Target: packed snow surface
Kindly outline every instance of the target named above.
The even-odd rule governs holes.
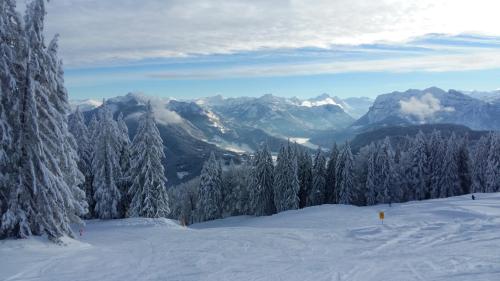
[[[76,240],[64,239],[66,246],[53,245],[42,238],[0,241],[0,280],[121,280],[231,280],[335,280],[395,280],[400,281],[423,280],[500,280],[500,194],[479,194],[474,202],[467,196],[446,199],[369,207],[327,205],[282,213],[271,217],[238,217],[195,225],[185,228],[170,220],[131,219],[108,221],[88,221],[83,235]],[[383,226],[378,218],[378,211],[385,211],[385,220]]]

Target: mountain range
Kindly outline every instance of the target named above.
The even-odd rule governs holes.
[[[500,130],[500,92],[445,91],[435,87],[423,90],[411,90],[380,95],[374,101],[369,98],[353,98],[343,99],[325,94],[310,99],[286,98],[268,94],[261,97],[249,97],[227,98],[216,96],[191,100],[179,100],[168,98],[151,97],[136,93],[110,99],[106,101],[117,114],[122,113],[129,128],[131,138],[135,133],[138,118],[144,110],[146,101],[151,100],[160,132],[165,144],[167,159],[166,167],[169,184],[176,184],[190,179],[198,175],[205,160],[211,151],[215,151],[219,158],[239,162],[246,159],[246,153],[251,153],[266,144],[272,152],[277,152],[282,144],[291,140],[311,149],[331,146],[334,141],[341,142],[359,135],[375,138],[396,127],[399,134],[412,134],[420,124],[450,124],[447,130],[457,130],[464,131],[463,126],[475,130]],[[92,100],[72,101],[72,108],[80,107],[89,117],[100,103]],[[361,144],[366,143],[359,137],[354,142]]]

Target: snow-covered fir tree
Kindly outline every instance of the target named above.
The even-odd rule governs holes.
[[[89,206],[89,212],[88,217],[92,217],[93,209],[95,205],[93,197],[93,189],[92,184],[93,180],[92,169],[92,152],[93,148],[90,142],[88,129],[85,123],[85,120],[83,114],[78,107],[75,112],[69,117],[68,123],[69,129],[73,136],[75,137],[78,147],[77,151],[79,156],[78,167],[85,177],[85,181],[81,186],[82,190],[84,190],[86,194],[86,199]]]
[[[140,119],[138,128],[131,147],[132,165],[129,173],[129,177],[132,184],[129,191],[131,202],[128,211],[128,215],[134,217],[145,217],[154,218],[165,217],[170,213],[169,200],[166,188],[167,181],[163,164],[165,158],[163,142],[156,124],[152,108],[150,102],[147,102],[146,111]]]
[[[222,215],[224,217],[239,215],[241,210],[238,210],[240,191],[242,188],[246,188],[241,181],[240,174],[232,158],[226,171],[223,171],[222,180]]]
[[[443,139],[440,131],[434,130],[430,136],[429,145],[429,184],[430,198],[439,198],[440,190],[441,173],[443,170],[443,159],[445,158],[446,150],[445,142]]]
[[[376,159],[376,163],[377,171],[375,174],[376,178],[375,181],[377,184],[377,190],[376,194],[378,203],[386,204],[393,202],[393,193],[395,178],[394,164],[392,147],[390,141],[388,137],[386,137],[379,147]]]
[[[222,218],[222,205],[223,201],[222,188],[222,171],[220,162],[216,160],[214,152],[212,152],[208,160],[205,162],[201,172],[197,206],[198,220],[201,221],[207,221]]]
[[[309,194],[308,203],[307,205],[310,206],[320,205],[326,203],[326,160],[320,147],[317,151],[314,161],[313,168],[313,181],[312,188]]]
[[[492,140],[492,134],[488,134],[487,136],[482,136],[476,145],[474,150],[473,150],[471,178],[472,178],[472,183],[471,192],[485,192],[486,188],[486,172],[488,169],[488,160],[490,151],[490,147]]]
[[[372,143],[368,148],[367,171],[367,176],[366,180],[365,189],[366,205],[373,205],[377,204],[377,190],[378,190],[376,182],[376,178],[377,170],[376,165],[377,153],[377,149],[376,145]]]
[[[491,134],[490,138],[491,138],[489,151],[488,156],[486,160],[485,186],[485,192],[496,192],[500,191],[500,133]]]
[[[439,175],[439,194],[432,194],[437,195],[441,198],[445,198],[459,195],[461,192],[460,180],[458,172],[457,158],[457,147],[456,138],[453,133],[447,142],[445,155],[442,161],[443,161]]]
[[[90,144],[93,148],[96,143],[96,139],[99,132],[99,116],[102,111],[103,110],[98,109],[92,116],[90,121],[88,125],[89,141]],[[91,156],[93,159],[93,154]],[[93,150],[92,153],[94,152]]]
[[[407,176],[409,180],[409,189],[412,194],[411,199],[414,200],[422,200],[426,198],[428,191],[428,156],[425,134],[420,130],[413,140],[409,152],[409,170]]]
[[[289,210],[298,209],[299,207],[299,199],[298,195],[299,187],[297,158],[292,147],[289,142],[286,146],[282,146],[278,155],[276,169],[275,167],[274,190],[274,199],[277,212],[281,212]]]
[[[339,204],[352,204],[355,199],[355,195],[354,192],[355,188],[354,183],[354,168],[353,170],[354,161],[350,145],[348,142],[346,142],[339,155],[337,163],[336,174],[336,188],[339,192]]]
[[[94,210],[96,218],[105,219],[121,218],[120,205],[122,197],[119,187],[119,182],[122,176],[120,164],[120,155],[122,146],[120,138],[120,133],[117,125],[112,116],[111,110],[107,104],[104,102],[99,111],[99,123],[96,129],[93,160],[92,163],[92,172],[94,176],[93,182],[95,206]]]
[[[121,142],[120,157],[119,155],[120,167],[122,176],[118,182],[118,186],[122,195],[122,200],[121,200],[119,209],[120,209],[121,216],[125,216],[127,212],[131,199],[129,196],[129,190],[131,186],[130,172],[131,166],[131,145],[128,128],[124,120],[123,113],[120,112],[117,119],[117,123],[119,135]]]
[[[50,239],[55,240],[64,235],[73,235],[69,223],[82,223],[79,217],[87,211],[84,192],[78,188],[82,176],[77,167],[77,155],[74,140],[67,128],[68,105],[61,64],[57,57],[57,41],[53,40],[46,49],[43,34],[45,12],[45,4],[43,0],[34,0],[28,4],[25,19],[24,39],[26,44],[19,46],[27,65],[16,68],[18,77],[16,80],[21,82],[16,87],[19,92],[19,106],[11,109],[17,113],[15,131],[16,140],[15,147],[16,154],[11,155],[11,159],[17,159],[16,180],[9,193],[8,208],[2,218],[2,231],[6,236],[26,237],[32,234],[39,235],[46,234]]]
[[[299,191],[299,208],[304,208],[307,204],[308,198],[312,188],[312,162],[311,157],[306,149],[295,144],[295,152],[297,156],[298,167]]]
[[[273,183],[274,181],[274,169],[272,157],[266,145],[262,150],[258,152],[255,158],[255,165],[253,173],[252,190],[252,196],[251,200],[252,204],[252,208],[256,216],[262,216],[275,214],[276,210],[274,199]]]
[[[18,136],[13,128],[18,126],[19,122],[19,98],[23,90],[26,78],[24,80],[26,60],[25,59],[25,42],[22,27],[22,21],[20,16],[16,10],[16,2],[13,0],[0,1],[0,237],[2,236],[1,225],[1,217],[6,211],[8,198],[11,191],[16,184],[16,178],[15,173],[18,160],[13,155],[20,155],[15,152]]]
[[[467,194],[471,193],[471,187],[472,183],[471,174],[471,167],[470,154],[467,136],[458,140],[457,149],[457,156],[458,174],[460,181],[461,191],[460,189],[461,194]]]
[[[326,177],[326,193],[325,195],[327,203],[338,203],[338,192],[336,189],[336,172],[337,160],[339,153],[338,148],[336,142],[332,147],[327,164]]]

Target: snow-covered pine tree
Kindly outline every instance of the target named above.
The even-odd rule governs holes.
[[[472,183],[471,192],[485,192],[486,188],[486,172],[488,168],[488,160],[490,150],[490,146],[492,139],[493,134],[488,134],[487,136],[482,136],[476,145],[473,152],[472,161],[472,171],[471,173]]]
[[[376,145],[373,143],[369,146],[368,151],[367,175],[366,184],[366,188],[365,192],[366,202],[367,205],[377,205],[377,191],[378,189],[376,181],[377,167],[376,169],[377,149]]]
[[[93,182],[95,206],[94,210],[96,218],[105,219],[112,219],[121,217],[119,206],[122,196],[118,186],[120,178],[122,177],[120,163],[120,159],[121,145],[120,134],[117,127],[116,121],[113,120],[112,114],[107,104],[104,102],[99,111],[99,124],[96,130],[93,159],[92,164],[92,172],[94,176]]]
[[[119,209],[122,216],[126,215],[131,199],[129,196],[129,190],[131,186],[131,180],[129,176],[130,175],[129,171],[131,167],[131,145],[128,128],[124,120],[123,113],[120,112],[117,119],[117,124],[118,128],[119,136],[121,140],[121,145],[120,154],[119,158],[122,177],[119,179],[118,184],[119,189],[122,195],[122,200],[121,200]]]
[[[339,153],[338,148],[336,142],[332,147],[327,164],[326,177],[326,203],[338,203],[338,192],[335,187],[336,187],[336,172],[337,160]]]
[[[491,137],[490,147],[488,155],[487,162],[485,178],[485,192],[496,192],[500,191],[500,133],[492,133],[490,139]]]
[[[222,172],[220,162],[216,160],[214,152],[212,152],[208,160],[204,164],[202,169],[198,194],[197,211],[199,221],[206,221],[222,218]]]
[[[274,199],[273,183],[274,181],[274,167],[272,157],[266,145],[262,150],[258,152],[258,157],[256,157],[255,165],[253,173],[252,200],[251,198],[254,214],[257,216],[273,215],[276,211]]]
[[[459,195],[461,191],[460,180],[458,171],[457,158],[457,142],[456,137],[453,133],[447,142],[445,157],[444,157],[439,178],[439,198],[445,198]]]
[[[429,178],[429,182],[430,198],[439,198],[440,189],[441,173],[443,170],[443,159],[445,158],[446,150],[445,142],[442,137],[440,131],[434,130],[430,136],[429,145]]]
[[[7,212],[2,216],[2,232],[8,236],[19,237],[26,237],[32,234],[38,235],[45,234],[53,241],[64,235],[73,235],[69,223],[81,223],[79,216],[85,213],[86,209],[84,194],[78,187],[81,175],[76,167],[77,156],[72,138],[67,129],[67,94],[64,88],[62,68],[56,53],[57,47],[56,40],[51,43],[48,50],[45,46],[43,32],[45,12],[45,4],[43,0],[34,0],[28,4],[25,20],[25,49],[20,49],[26,60],[26,67],[19,67],[25,72],[18,72],[20,82],[16,87],[19,91],[19,107],[12,108],[18,115],[14,133],[18,138],[15,148],[17,152],[11,157],[18,160],[18,168],[15,172],[17,181],[9,193],[9,204]]]
[[[0,237],[2,236],[1,225],[1,217],[6,211],[8,198],[12,188],[17,185],[15,178],[15,172],[17,164],[15,148],[18,137],[15,133],[14,127],[18,127],[19,119],[19,98],[24,86],[25,64],[25,42],[22,27],[22,21],[20,16],[16,10],[16,4],[14,0],[5,0],[0,2]]]
[[[414,193],[409,200],[421,200],[425,199],[428,192],[428,156],[425,134],[420,130],[413,140],[409,150],[409,156],[410,166],[408,177],[410,192]]]
[[[223,171],[222,178],[222,217],[227,217],[236,215],[240,215],[238,213],[237,207],[240,193],[240,189],[242,188],[239,176],[238,170],[232,158],[226,171]]]
[[[81,187],[84,191],[86,195],[86,199],[89,206],[89,212],[87,216],[89,218],[93,217],[93,209],[95,205],[93,197],[93,189],[92,184],[93,180],[92,169],[92,151],[93,149],[90,142],[88,129],[85,123],[85,120],[83,114],[78,107],[73,114],[69,116],[68,125],[70,131],[75,138],[78,145],[77,151],[79,156],[78,167],[85,177],[85,180]]]
[[[289,142],[287,145],[282,147],[278,156],[275,172],[274,185],[274,199],[277,212],[281,212],[299,208],[299,199],[298,194],[299,190],[298,171],[297,158]]]
[[[129,171],[129,176],[132,184],[129,191],[131,200],[130,207],[128,211],[128,215],[134,217],[146,217],[153,218],[166,217],[170,212],[168,195],[165,185],[167,181],[165,174],[163,163],[165,158],[163,142],[156,124],[150,101],[146,107],[146,111],[140,119],[138,128],[131,147],[132,165]]]
[[[325,195],[326,195],[325,189],[326,187],[326,160],[320,147],[317,152],[314,160],[313,169],[313,181],[312,188],[309,194],[309,198],[307,202],[307,206],[312,206],[324,204],[326,201]]]
[[[102,107],[98,108],[96,111],[92,116],[88,125],[89,142],[92,148],[96,143],[96,139],[99,132],[99,120],[100,112],[102,111]],[[93,159],[93,154],[94,150],[92,150],[92,154],[91,156]]]
[[[307,204],[308,198],[311,192],[312,184],[312,161],[310,156],[306,149],[295,144],[296,148],[296,152],[298,165],[298,171],[299,187],[300,185],[299,192],[299,208],[304,208]]]
[[[387,204],[393,202],[393,193],[395,177],[394,168],[393,157],[393,152],[389,137],[386,137],[379,147],[379,150],[377,154],[376,162],[378,170],[376,174],[377,178],[376,182],[378,183],[377,200],[378,203]]]
[[[355,189],[354,182],[354,176],[353,169],[354,161],[349,142],[346,142],[339,155],[337,163],[336,180],[336,188],[339,192],[339,204],[352,204],[355,198],[354,189]]]
[[[470,167],[471,163],[470,158],[469,145],[467,135],[458,140],[458,147],[457,158],[458,172],[460,180],[461,192],[460,194],[467,194],[471,193],[471,187],[472,183]]]
[[[88,213],[88,205],[85,195],[85,191],[81,187],[85,180],[84,174],[78,168],[79,157],[78,152],[78,146],[75,139],[68,129],[68,117],[70,110],[67,91],[64,85],[64,78],[63,63],[58,57],[58,34],[50,43],[48,47],[49,66],[51,67],[52,78],[51,89],[51,95],[49,98],[53,103],[55,112],[54,117],[61,135],[61,145],[58,156],[59,160],[59,165],[68,188],[68,191],[72,194],[65,194],[64,201],[70,221],[82,224],[80,217]]]

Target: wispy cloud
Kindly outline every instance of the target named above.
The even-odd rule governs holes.
[[[422,0],[418,1],[396,0],[373,1],[369,0],[279,0],[274,1],[260,0],[249,1],[245,0],[142,0],[66,0],[48,2],[47,34],[61,33],[62,54],[68,66],[76,67],[135,61],[149,59],[180,57],[199,55],[226,54],[273,49],[291,49],[312,47],[328,49],[335,45],[354,45],[380,43],[402,43],[425,34],[434,33],[455,35],[463,33],[500,36],[500,18],[497,14],[500,7],[499,1],[481,0]]]
[[[419,98],[416,97],[412,97],[408,100],[400,100],[400,111],[405,114],[414,116],[423,121],[433,118],[437,113],[442,112],[452,112],[456,110],[452,107],[445,107],[441,105],[440,100],[436,98],[430,93],[427,93]]]

